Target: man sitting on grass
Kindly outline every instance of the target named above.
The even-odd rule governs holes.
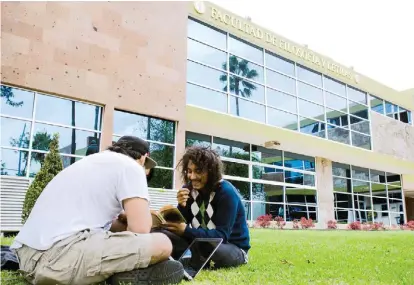
[[[90,155],[68,167],[55,176],[42,192],[12,246],[15,250],[19,261],[19,265],[27,280],[32,284],[92,284],[104,281],[112,276],[112,284],[170,284],[177,284],[183,279],[184,271],[181,263],[168,260],[172,250],[171,241],[163,234],[150,232],[152,221],[149,206],[149,196],[144,164],[155,164],[148,156],[149,150],[148,143],[136,137],[126,136],[121,138],[106,151]],[[127,221],[127,231],[113,233],[103,229],[105,224],[119,213],[124,210]]]
[[[189,147],[180,162],[181,172],[185,185],[177,194],[178,208],[189,224],[166,223],[161,231],[170,237],[173,245],[172,257],[176,259],[181,256],[191,242],[196,238],[222,238],[223,242],[211,258],[215,268],[239,266],[248,262],[247,253],[250,248],[250,237],[245,214],[245,210],[238,191],[230,182],[222,179],[223,164],[218,154],[211,149],[199,147]]]

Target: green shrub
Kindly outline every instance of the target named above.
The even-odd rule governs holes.
[[[38,173],[36,174],[34,179],[27,191],[25,197],[22,214],[22,223],[24,224],[29,216],[32,209],[43,190],[47,185],[63,168],[63,163],[58,151],[59,141],[59,134],[55,133],[49,145],[49,153],[46,155],[42,165]]]

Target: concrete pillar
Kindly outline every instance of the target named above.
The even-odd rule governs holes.
[[[403,208],[405,215],[405,222],[412,220],[414,220],[414,175],[412,174],[403,174],[402,177],[403,199]]]
[[[113,127],[114,121],[113,123],[114,117],[114,106],[115,105],[109,104],[104,107],[103,113],[102,124],[102,130],[100,148],[101,151],[112,145]]]
[[[335,219],[334,208],[333,184],[332,171],[332,161],[320,157],[316,157],[316,176],[317,182],[318,204],[318,215],[319,213],[318,222],[316,227],[321,229],[327,228],[327,221]]]

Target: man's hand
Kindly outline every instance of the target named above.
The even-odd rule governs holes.
[[[162,224],[162,227],[180,236],[182,236],[183,235],[185,230],[187,226],[186,223],[170,223],[166,222],[168,223]]]
[[[187,199],[188,201],[189,197],[190,191],[188,189],[184,188],[178,191],[177,196],[178,204],[183,207],[186,207]]]

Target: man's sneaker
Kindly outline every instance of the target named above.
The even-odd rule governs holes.
[[[176,284],[180,283],[184,276],[184,270],[183,266],[180,262],[171,260],[167,260],[150,266],[146,268],[138,269],[131,271],[114,274],[110,279],[112,285],[143,285],[152,284],[157,285]]]

